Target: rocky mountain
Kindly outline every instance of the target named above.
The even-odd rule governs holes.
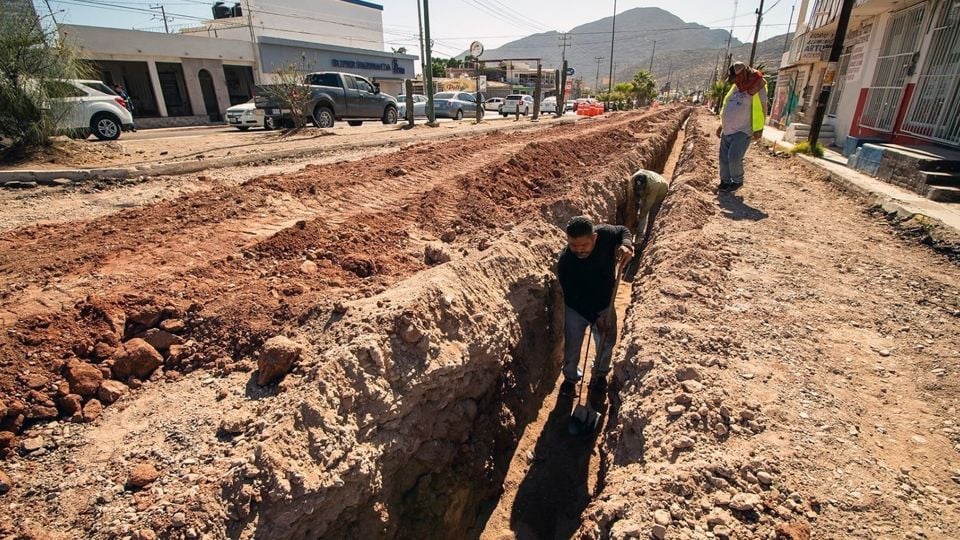
[[[726,30],[712,29],[697,23],[686,22],[669,12],[659,8],[647,7],[627,10],[617,15],[614,53],[615,81],[628,81],[637,70],[648,68],[656,40],[656,50],[654,56],[653,73],[663,85],[672,73],[681,86],[691,88],[705,83],[713,74],[717,56],[725,51],[729,34]],[[605,85],[609,69],[611,16],[572,28],[568,33],[571,37],[566,53],[569,66],[576,70],[576,77],[582,77],[586,86],[593,87],[599,75],[600,84]],[[562,33],[553,31],[528,36],[485,52],[482,58],[542,58],[545,66],[553,68],[560,66],[562,53],[560,46]],[[768,68],[778,66],[784,36],[779,36],[758,44],[758,61],[764,62]],[[730,45],[734,60],[748,60],[750,45],[733,38]]]

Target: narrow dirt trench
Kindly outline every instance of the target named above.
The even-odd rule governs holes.
[[[568,432],[568,419],[578,400],[559,396],[556,391],[563,379],[562,373],[553,384],[554,391],[546,395],[534,421],[527,425],[511,458],[502,493],[496,501],[491,501],[486,511],[490,513],[480,537],[485,540],[569,538],[580,528],[582,513],[599,490],[598,484],[602,482],[601,465],[598,442],[609,418],[609,403],[604,404],[602,424],[592,436],[571,436]],[[618,336],[622,336],[624,322],[629,308],[633,289],[640,279],[621,281],[615,301],[617,316]],[[659,172],[668,179],[672,178],[685,142],[685,122],[679,129],[666,162]],[[635,230],[638,225],[633,217],[633,208],[620,208],[617,216]],[[585,370],[583,400],[586,400],[592,372],[589,368],[595,356],[591,346],[589,365]],[[618,341],[614,351],[614,359],[621,345]]]

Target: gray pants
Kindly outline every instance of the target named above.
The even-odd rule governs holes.
[[[742,184],[744,179],[744,171],[743,160],[751,141],[751,137],[748,133],[739,132],[729,135],[723,135],[721,139],[719,161],[719,168],[721,183],[726,184],[730,183],[735,184]]]
[[[582,316],[575,310],[565,305],[564,316],[564,361],[563,372],[566,380],[579,381],[583,375],[579,367],[581,350],[586,329],[590,326],[589,321]],[[611,326],[605,339],[604,349],[601,354],[596,354],[593,366],[594,376],[601,375],[605,376],[610,370],[613,349],[617,339],[616,320],[616,314],[614,309],[611,319]],[[592,333],[594,340],[593,351],[599,351],[602,334],[594,327]]]

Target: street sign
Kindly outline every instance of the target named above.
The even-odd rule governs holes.
[[[568,77],[572,77],[576,72],[574,68],[572,67],[568,67],[566,74]]]
[[[483,93],[487,92],[487,78],[485,75],[478,77],[478,92]]]
[[[484,48],[482,44],[478,41],[473,41],[470,46],[470,54],[476,58],[478,58],[484,53]]]

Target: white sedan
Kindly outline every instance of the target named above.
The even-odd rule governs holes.
[[[484,101],[483,108],[488,111],[496,111],[499,113],[505,99],[497,97],[493,97],[495,98],[490,98]]]
[[[540,112],[543,113],[556,114],[557,110],[557,101],[556,97],[546,97],[541,103],[540,108]]]
[[[264,109],[257,109],[252,98],[250,101],[230,107],[226,112],[226,118],[229,125],[236,128],[241,131],[245,131],[253,127],[262,127],[267,130],[271,130],[275,128],[273,117],[265,121]]]

